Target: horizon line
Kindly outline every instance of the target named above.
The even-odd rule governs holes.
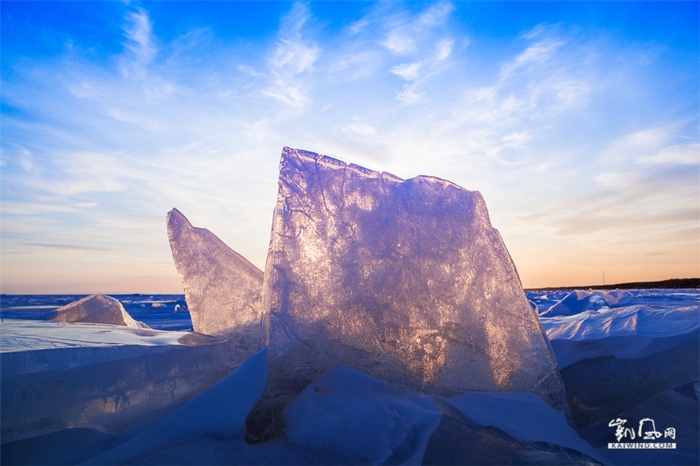
[[[656,288],[667,289],[683,289],[700,288],[700,277],[694,277],[690,278],[674,278],[657,281],[646,281],[628,282],[605,285],[568,286],[548,287],[523,288],[524,291],[564,290],[593,289],[652,289]],[[5,296],[54,296],[59,295],[67,296],[94,295],[98,294],[107,295],[135,296],[152,295],[180,295],[184,296],[184,290],[180,293],[158,293],[136,292],[123,292],[111,293],[107,292],[99,293],[0,293],[0,297]]]

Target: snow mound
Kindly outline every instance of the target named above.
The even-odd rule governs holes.
[[[493,393],[472,392],[448,399],[449,403],[454,406],[473,423],[480,426],[493,426],[518,439],[531,442],[546,442],[576,450],[605,463],[606,459],[597,452],[589,443],[582,439],[568,423],[564,411],[557,410],[549,406],[538,396],[529,392],[515,392]]]
[[[46,320],[57,322],[110,324],[145,329],[150,329],[147,325],[142,322],[136,321],[127,313],[122,305],[117,299],[99,294],[97,295],[91,295],[61,307],[51,312],[45,316]]]
[[[628,293],[618,290],[608,292],[597,290],[592,291],[576,290],[571,292],[558,302],[540,314],[543,317],[550,317],[577,314],[584,311],[591,310],[595,311],[610,308],[627,306],[633,302],[632,296]]]
[[[287,408],[284,413],[286,438],[302,448],[317,451],[324,458],[334,458],[338,464],[420,464],[429,439],[439,424],[441,415],[432,399],[425,396],[412,395],[339,364],[305,389]]]

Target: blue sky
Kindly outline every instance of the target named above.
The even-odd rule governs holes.
[[[264,267],[275,196],[279,157],[283,145],[310,150],[406,178],[422,174],[442,177],[484,195],[494,226],[499,229],[527,287],[592,284],[617,282],[699,276],[699,10],[696,2],[221,2],[2,2],[2,151],[1,155],[2,293],[183,292],[170,255],[164,220],[172,206],[182,211],[194,225],[208,228],[259,267]]]

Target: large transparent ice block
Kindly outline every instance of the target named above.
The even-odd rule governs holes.
[[[260,331],[262,272],[242,256],[230,248],[208,229],[194,227],[180,211],[174,209],[167,214],[167,229],[174,262],[182,281],[187,302],[195,332],[212,335],[230,335],[234,333],[252,342],[251,354],[257,351]]]
[[[564,390],[554,356],[533,309],[529,305],[511,258],[498,232],[491,225],[482,195],[438,178],[423,176],[405,180],[302,150],[285,148],[281,156],[279,186],[263,289],[263,309],[270,309],[267,318],[271,365],[270,396],[282,395],[285,391],[301,389],[339,362],[368,375],[408,390],[450,396],[469,391],[533,391],[555,407],[566,407]]]

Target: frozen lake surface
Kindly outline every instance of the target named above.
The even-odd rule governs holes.
[[[284,411],[282,433],[267,441],[250,443],[246,437],[246,418],[256,405],[268,380],[267,350],[248,358],[231,342],[194,333],[184,295],[113,295],[133,318],[147,324],[152,330],[105,324],[45,322],[42,316],[85,295],[1,295],[0,353],[2,358],[2,464],[307,464],[696,464],[699,453],[698,376],[698,337],[700,330],[700,289],[651,289],[609,292],[542,290],[525,292],[530,302],[536,305],[542,327],[549,338],[563,378],[572,412],[570,419],[531,392],[470,392],[452,397],[411,393],[339,364],[300,392]],[[609,445],[650,444],[642,435],[658,434],[660,445],[674,445],[673,449],[618,449]]]

